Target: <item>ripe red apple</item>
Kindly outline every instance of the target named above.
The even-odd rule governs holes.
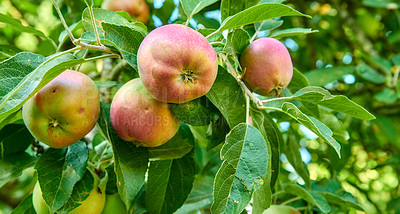
[[[250,90],[264,96],[277,96],[285,89],[291,80],[293,73],[293,67],[290,55],[285,46],[278,40],[271,38],[260,38],[251,43],[244,51],[240,58],[241,67],[245,70],[244,80]]]
[[[105,203],[106,194],[104,192],[100,192],[98,186],[98,182],[95,181],[94,186],[94,187],[87,198],[81,203],[82,204],[68,213],[71,214],[83,214],[81,213],[90,214],[101,214]],[[43,198],[41,189],[39,183],[40,182],[37,182],[34,188],[32,198],[34,210],[35,210],[37,214],[48,214],[52,213],[50,209],[46,203]]]
[[[125,11],[131,16],[136,18],[136,20],[145,24],[146,24],[149,18],[150,13],[149,8],[145,0],[107,0],[103,2],[104,6],[103,7],[111,11]]]
[[[98,90],[94,82],[87,76],[79,72],[71,70],[66,70],[56,77],[40,90],[23,105],[22,112],[24,122],[28,129],[35,138],[53,148],[64,148],[78,141],[91,131],[95,125],[99,116],[100,108],[99,103],[100,103]]]
[[[173,137],[178,130],[180,123],[169,108],[168,104],[157,101],[149,94],[139,78],[136,78],[128,82],[119,89],[115,95],[111,104],[110,115],[112,125],[118,136],[127,141],[130,141],[136,144],[147,147],[156,147],[166,142]]]
[[[174,103],[184,103],[205,95],[210,89],[216,78],[218,67],[218,59],[215,51],[206,38],[196,31],[183,25],[175,24],[171,24],[157,28],[148,34],[140,45],[137,56],[138,60],[138,68],[140,76],[144,85],[151,95],[156,99],[163,102]]]

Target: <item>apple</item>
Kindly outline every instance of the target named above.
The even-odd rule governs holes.
[[[81,203],[82,204],[68,213],[71,214],[83,214],[81,213],[90,214],[101,214],[105,203],[106,194],[105,193],[100,191],[98,187],[98,182],[95,181],[94,186],[88,197]],[[32,197],[34,210],[35,210],[37,214],[49,214],[51,213],[50,209],[46,203],[43,198],[41,189],[39,183],[40,182],[37,182],[34,188]]]
[[[125,205],[118,194],[119,193],[114,193],[116,194],[106,195],[106,200],[104,208],[102,212],[102,214],[127,214],[126,206]]]
[[[98,72],[97,67],[95,62],[88,62],[81,64],[79,68],[79,72],[83,73],[84,74],[89,75],[91,73],[96,73]]]
[[[141,80],[138,78],[130,81],[123,85],[116,93],[111,104],[110,115],[112,126],[119,137],[126,141],[129,141],[141,146],[150,147],[155,147],[163,144],[173,137],[179,129],[180,121],[174,116],[167,103],[163,103],[156,100],[152,97],[143,85]]]
[[[294,208],[289,206],[281,205],[271,205],[270,208],[269,208],[262,213],[265,214],[300,214],[300,212]]]
[[[145,87],[152,96],[159,101],[171,103],[183,103],[193,100],[206,94],[211,88],[216,78],[218,69],[218,59],[215,51],[206,38],[198,32],[186,26],[177,24],[171,24],[157,28],[151,32],[145,37],[138,50],[137,59],[139,74]]]
[[[35,185],[33,192],[32,199],[34,210],[35,210],[37,214],[50,214],[50,209],[46,203],[43,198],[41,189],[38,181]]]
[[[99,92],[94,82],[84,74],[73,70],[66,70],[56,77],[40,90],[23,105],[22,112],[23,120],[30,133],[38,140],[54,148],[64,148],[78,141],[91,131],[95,125],[99,116],[100,108]]]
[[[108,10],[113,11],[123,11],[127,12],[130,16],[134,17],[136,20],[145,24],[146,24],[149,18],[150,14],[149,8],[145,0],[105,0],[103,3],[103,7]]]
[[[293,67],[290,55],[286,47],[278,40],[271,38],[260,38],[251,43],[242,54],[240,58],[240,63],[244,72],[244,81],[251,91],[264,96],[277,96],[285,89],[291,80],[293,73]]]
[[[68,213],[71,214],[101,214],[105,204],[106,196],[105,192],[101,191],[98,186],[98,181],[97,183],[95,182],[94,188],[93,188],[88,197],[81,203],[82,204],[70,212]]]

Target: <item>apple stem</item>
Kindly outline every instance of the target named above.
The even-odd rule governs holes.
[[[246,101],[246,124],[249,125],[249,115],[250,103],[250,99],[248,95],[245,95]]]
[[[52,2],[58,14],[63,25],[69,36],[71,40],[71,41],[75,41],[75,39],[72,33],[69,29],[63,16],[60,9],[55,1],[56,0],[52,0]]]
[[[219,54],[220,58],[224,61],[230,74],[235,78],[241,87],[245,94],[247,96],[258,106],[262,106],[262,102],[252,93],[241,79],[242,77],[233,67],[232,65],[224,54]]]
[[[121,57],[120,53],[113,50],[109,48],[104,46],[101,42],[99,36],[96,25],[95,24],[93,10],[92,6],[89,6],[89,4],[85,1],[88,6],[90,15],[95,34],[96,36],[97,46],[88,44],[82,42],[81,38],[77,39],[74,37],[65,20],[63,16],[59,7],[55,1],[56,0],[52,0],[52,2],[59,16],[62,23],[70,38],[74,45],[79,46],[80,46],[84,49],[92,49],[106,52],[119,55],[120,59]],[[56,48],[59,49],[60,47]],[[62,43],[59,44],[62,45]]]
[[[100,40],[100,39],[97,28],[95,21],[93,10],[93,1],[91,1],[92,3],[92,5],[89,5],[87,1],[84,2],[87,4],[91,20],[93,28],[94,28],[94,32],[96,37],[97,45],[103,47],[104,47]]]
[[[277,101],[286,100],[290,100],[293,98],[289,97],[277,97],[279,98],[274,98],[266,100],[261,100],[262,103],[274,102]]]

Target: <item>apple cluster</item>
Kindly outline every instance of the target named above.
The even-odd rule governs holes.
[[[216,78],[218,67],[218,60],[216,52],[205,37],[198,32],[186,26],[177,24],[170,24],[155,29],[145,37],[138,50],[137,61],[140,78],[134,79],[128,82],[119,89],[115,95],[111,104],[110,116],[112,125],[117,135],[123,139],[144,147],[154,147],[162,145],[174,136],[179,128],[180,122],[169,108],[168,103],[185,103],[205,95],[211,88]],[[23,105],[23,119],[29,130],[36,139],[54,148],[64,148],[76,142],[82,138],[94,127],[99,115],[99,93],[97,87],[91,79],[82,73],[71,70],[66,70],[50,82]],[[289,53],[285,46],[277,40],[272,38],[260,38],[249,45],[241,55],[240,62],[244,72],[243,78],[249,89],[263,96],[279,95],[287,86],[292,78],[293,68]]]
[[[137,62],[140,78],[130,80],[119,89],[112,100],[110,112],[111,123],[117,135],[122,139],[140,146],[151,147],[159,146],[165,143],[175,135],[179,128],[180,122],[169,108],[169,103],[183,103],[191,101],[205,95],[211,88],[216,78],[218,71],[218,59],[215,50],[203,35],[189,27],[178,24],[170,24],[155,29],[146,36],[140,45],[137,56]],[[100,108],[100,96],[97,87],[91,78],[80,72],[69,70],[65,70],[40,90],[23,105],[22,113],[24,122],[31,133],[36,139],[54,148],[63,148],[69,146],[78,141],[91,131],[95,125],[99,116]],[[293,68],[289,52],[283,44],[274,38],[260,38],[249,45],[240,56],[240,63],[243,71],[242,78],[250,90],[264,96],[277,96],[285,89],[291,80],[293,72]],[[86,213],[94,207],[93,202],[101,200],[102,204],[106,203],[105,210],[115,210],[114,206],[125,207],[119,198],[106,201],[118,201],[109,206],[105,200],[105,194],[98,191],[96,184],[89,196],[83,204],[71,213]],[[37,184],[33,194],[35,210],[39,213],[50,213],[49,209],[43,199],[39,184]],[[120,10],[122,1],[109,1],[107,7],[111,10]],[[148,12],[141,17],[136,16],[139,21],[146,23],[148,18]],[[99,211],[94,209],[92,213],[100,213],[104,206]],[[144,11],[148,10],[148,6],[144,2]],[[131,15],[135,15],[135,11],[131,11]]]
[[[210,89],[216,78],[218,67],[218,61],[216,53],[206,38],[198,32],[186,26],[177,24],[171,24],[157,28],[147,35],[140,45],[137,57],[137,61],[140,79],[133,79],[120,88],[114,97],[111,106],[110,116],[112,125],[117,134],[123,139],[145,147],[153,147],[161,145],[173,137],[179,129],[180,122],[169,108],[168,103],[185,103],[205,95]]]

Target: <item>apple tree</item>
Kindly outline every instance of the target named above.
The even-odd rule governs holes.
[[[391,119],[382,116],[375,120],[375,113],[386,115],[376,110],[378,104],[398,104],[400,57],[389,47],[389,53],[381,53],[387,42],[373,44],[374,33],[357,27],[366,25],[368,17],[363,6],[369,6],[377,15],[386,15],[381,10],[397,8],[400,4],[369,0],[356,9],[340,1],[329,3],[270,0],[164,0],[109,1],[95,0],[32,0],[18,1],[6,0],[0,4],[0,159],[0,209],[14,213],[256,213],[379,213],[388,208],[396,211],[396,192],[383,205],[378,204],[365,187],[345,174],[353,172],[354,151],[359,151],[378,158],[391,151],[380,146],[376,153],[365,153],[363,138],[394,142],[399,139]],[[339,37],[345,38],[354,54],[333,54],[333,50],[343,46]],[[400,29],[391,25],[393,16],[378,23],[376,28]],[[370,106],[362,94],[373,90],[376,105]],[[352,62],[354,56],[355,66],[345,66],[334,60],[340,57],[346,65]],[[352,86],[344,77],[357,79],[359,85]],[[388,133],[386,138],[375,135],[377,129]],[[343,30],[339,34],[329,27],[329,23]],[[348,13],[352,10],[357,10],[357,21]],[[341,22],[328,22],[333,17],[340,17]],[[389,131],[381,128],[386,124],[391,124]],[[380,162],[380,167],[385,167],[387,158]],[[400,41],[397,33],[393,43]],[[378,92],[374,84],[381,86]]]

